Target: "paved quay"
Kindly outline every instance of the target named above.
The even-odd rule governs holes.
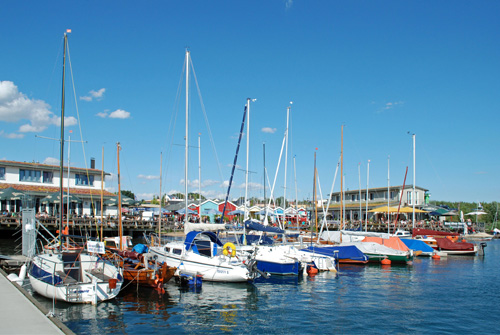
[[[55,334],[75,334],[61,322],[54,318],[46,317],[48,311],[42,306],[22,288],[18,285],[11,282],[6,278],[6,273],[0,269],[0,334],[27,334],[31,335],[36,334],[50,335]]]

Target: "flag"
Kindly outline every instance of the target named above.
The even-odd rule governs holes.
[[[479,201],[478,204],[478,208],[479,210],[483,210],[483,207],[481,203]]]
[[[71,29],[67,29],[66,32],[67,33],[71,33]]]

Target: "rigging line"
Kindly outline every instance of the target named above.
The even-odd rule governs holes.
[[[172,151],[173,144],[173,140],[175,135],[175,125],[176,125],[179,108],[180,103],[180,99],[184,77],[185,67],[185,59],[184,61],[179,82],[175,102],[174,100],[173,112],[171,116],[169,127],[166,135],[171,134],[170,138],[167,136],[166,147],[166,155],[165,159],[167,162],[164,174],[165,176],[165,184],[163,187],[167,188],[167,177],[169,170],[171,160],[170,158]]]
[[[77,114],[78,126],[80,134],[80,140],[82,147],[82,151],[84,160],[84,164],[88,183],[90,184],[90,178],[89,174],[87,161],[85,149],[85,143],[83,139],[83,135],[78,105],[76,97],[76,91],[73,72],[70,53],[69,41],[67,42],[68,60],[72,85],[75,103],[76,113]],[[96,209],[94,205],[93,194],[92,190],[90,190],[90,199],[91,213],[95,213]],[[97,223],[97,217],[94,215],[96,221]],[[70,178],[69,174],[67,178]]]
[[[206,125],[209,135],[210,140],[214,153],[216,160],[219,173],[221,182],[225,181],[224,180],[222,174],[221,168],[216,149],[208,119],[203,101],[195,72],[192,60],[191,61],[191,67],[193,75],[196,85],[201,105]]]

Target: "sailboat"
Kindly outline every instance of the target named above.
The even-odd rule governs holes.
[[[58,245],[57,249],[35,255],[31,261],[28,272],[31,285],[34,291],[45,297],[71,303],[89,303],[96,304],[101,301],[112,299],[119,293],[123,282],[122,270],[112,262],[99,256],[105,253],[104,243],[85,241],[85,247],[68,249],[62,242],[63,232],[63,177],[64,122],[65,96],[64,92],[67,39],[68,30],[64,35],[64,47],[62,93],[61,124],[60,151],[60,212]]]
[[[185,140],[185,211],[184,230],[186,236],[184,241],[174,241],[163,244],[161,239],[152,236],[150,252],[154,254],[160,262],[166,262],[170,265],[178,268],[177,275],[201,276],[203,281],[230,282],[244,282],[253,280],[259,275],[254,262],[243,263],[243,259],[235,257],[235,247],[231,242],[223,245],[219,238],[213,232],[205,230],[225,230],[224,224],[213,224],[189,223],[188,218],[188,182],[187,184],[189,137],[188,124],[189,98],[188,100],[189,83],[190,51],[186,50],[185,58],[186,74],[186,117]]]
[[[123,236],[122,228],[121,201],[120,170],[120,152],[121,148],[120,143],[117,143],[117,157],[118,179],[118,222],[119,234],[118,238],[107,238],[107,241],[116,239],[119,247],[110,249],[111,253],[106,256],[111,259],[115,259],[117,253],[122,259],[121,264],[123,267],[123,276],[126,282],[131,282],[137,285],[147,287],[152,287],[158,289],[163,293],[163,285],[167,283],[174,275],[176,268],[168,265],[166,262],[155,259],[154,255],[148,252],[147,246],[137,246],[133,249],[126,243],[128,238]]]

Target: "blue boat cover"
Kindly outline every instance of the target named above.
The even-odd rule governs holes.
[[[268,236],[263,236],[261,237],[257,235],[243,235],[239,238],[239,242],[242,244],[244,243],[244,239],[246,239],[246,243],[248,244],[252,244],[256,243],[260,240],[259,245],[272,245],[274,244],[274,240]]]
[[[434,252],[434,249],[428,245],[424,242],[419,240],[407,239],[401,239],[401,241],[410,249],[425,252]]]
[[[142,244],[138,244],[133,247],[133,251],[138,253],[140,254],[149,252],[148,251],[148,247],[146,245]]]
[[[318,247],[310,246],[301,250],[312,252],[329,256],[334,257],[339,260],[348,259],[358,261],[367,261],[368,257],[361,251],[355,246],[340,246]],[[339,252],[335,255],[335,251]]]
[[[222,242],[218,238],[215,233],[211,232],[199,231],[192,231],[187,234],[184,243],[187,251],[188,250],[189,250],[193,244],[194,239],[199,235],[202,234],[208,236],[212,242],[213,242],[219,246],[223,246]]]
[[[276,227],[268,226],[255,222],[248,220],[244,222],[245,228],[245,229],[252,230],[267,232],[277,233],[281,234],[285,231]]]

